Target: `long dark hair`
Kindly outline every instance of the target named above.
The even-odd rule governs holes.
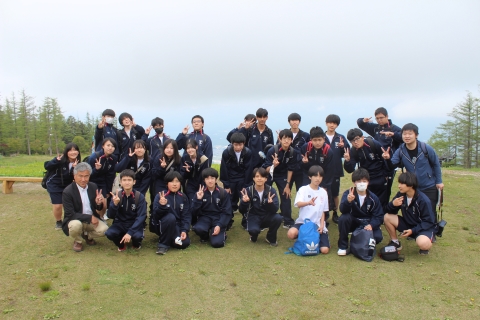
[[[181,161],[181,156],[180,158],[178,146],[175,140],[173,139],[169,139],[165,141],[163,146],[163,150],[169,145],[172,145],[173,149],[173,155],[172,157],[174,162],[173,165],[175,166],[179,165]],[[163,152],[163,156],[165,157],[165,153]],[[165,160],[168,162],[166,158]]]
[[[77,158],[78,163],[82,162],[81,157],[80,149],[79,149],[78,145],[72,142],[70,143],[69,143],[65,146],[62,159],[61,158],[61,163],[69,162],[68,156],[68,152],[72,149],[74,149],[79,152],[78,153],[76,160]]]
[[[139,139],[133,142],[133,151],[138,147],[143,147],[145,150],[144,159],[146,162],[150,162],[150,159],[146,145],[146,144],[143,140]],[[135,162],[138,160],[136,154],[134,154],[132,158],[136,161]]]

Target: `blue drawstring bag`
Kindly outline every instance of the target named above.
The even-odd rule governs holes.
[[[305,219],[304,224],[300,225],[298,237],[293,247],[289,248],[289,251],[294,253],[300,256],[312,256],[320,254],[320,234],[318,231],[318,226],[309,219]]]

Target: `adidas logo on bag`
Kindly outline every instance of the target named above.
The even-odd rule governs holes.
[[[316,244],[313,242],[310,244],[307,243],[306,246],[308,250],[304,252],[308,254],[309,253],[316,253],[316,249],[318,248],[319,244]]]

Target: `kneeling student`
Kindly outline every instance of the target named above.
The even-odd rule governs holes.
[[[425,255],[429,253],[436,231],[435,218],[429,198],[423,193],[417,190],[418,182],[414,173],[409,172],[405,172],[398,177],[399,187],[399,191],[391,202],[389,202],[386,208],[387,212],[384,217],[384,224],[391,238],[389,245],[394,246],[399,250],[403,249],[396,235],[396,230],[401,231],[401,237],[414,237],[418,246],[420,254]],[[399,209],[401,210],[402,216],[397,215]]]
[[[259,234],[262,228],[268,228],[266,240],[271,246],[277,246],[277,231],[281,224],[284,217],[276,213],[279,207],[278,197],[275,188],[265,184],[268,178],[268,173],[263,167],[254,169],[253,176],[254,185],[242,190],[240,195],[242,195],[239,210],[246,219],[246,230],[250,233],[250,242],[256,242]]]
[[[294,205],[299,208],[299,215],[293,227],[289,229],[287,235],[289,239],[293,240],[298,238],[300,225],[304,224],[305,219],[309,219],[318,226],[318,231],[320,234],[320,252],[326,254],[329,252],[330,246],[327,228],[325,226],[325,216],[324,212],[329,212],[329,204],[328,195],[324,188],[320,187],[324,174],[324,170],[319,165],[312,165],[308,171],[308,176],[310,180],[310,184],[301,187],[296,195]]]
[[[197,216],[197,221],[193,227],[193,231],[200,237],[201,242],[206,243],[209,239],[212,247],[219,248],[224,246],[227,236],[225,230],[232,217],[232,212],[230,198],[226,191],[216,185],[218,174],[217,170],[211,168],[207,168],[202,171],[202,177],[206,186],[205,188],[200,185],[199,189],[192,201],[192,215]]]
[[[108,211],[110,219],[113,219],[113,225],[105,232],[105,236],[112,241],[118,247],[118,251],[122,252],[126,250],[126,244],[131,242],[134,249],[140,249],[142,241],[144,237],[144,224],[146,217],[146,203],[144,195],[140,192],[133,189],[135,182],[135,172],[130,169],[125,169],[120,174],[120,183],[123,190],[120,190],[115,194],[111,192],[112,198]]]
[[[159,236],[159,240],[156,253],[164,255],[172,245],[174,248],[184,249],[190,245],[190,240],[188,236],[188,232],[190,228],[191,214],[189,201],[185,194],[180,192],[182,178],[180,173],[176,171],[170,171],[165,176],[165,181],[167,185],[168,191],[164,191],[160,192],[155,196],[153,208],[152,222],[154,226],[155,233]]]
[[[343,256],[347,254],[348,242],[348,234],[357,228],[362,226],[367,230],[372,230],[374,238],[377,244],[381,242],[383,238],[380,226],[382,222],[383,212],[382,206],[377,196],[369,190],[367,190],[370,178],[367,170],[363,168],[359,168],[352,173],[352,181],[356,186],[345,191],[342,197],[340,205],[340,210],[342,214],[339,218],[338,225],[339,230],[338,251],[338,256]]]

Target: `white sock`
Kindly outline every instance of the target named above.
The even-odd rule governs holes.
[[[399,240],[397,239],[394,240],[393,238],[392,240],[394,243],[399,244]]]

